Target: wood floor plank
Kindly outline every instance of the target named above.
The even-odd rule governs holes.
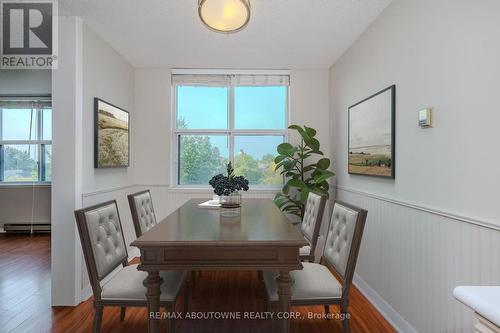
[[[0,324],[0,333],[48,332],[59,333],[87,333],[92,331],[93,310],[91,298],[76,307],[50,307],[50,236],[24,236],[0,234]],[[256,272],[236,271],[207,272],[197,279],[195,294],[190,299],[189,312],[207,313],[211,311],[264,312],[266,307],[262,297],[262,286]],[[190,319],[177,321],[177,333],[222,333],[226,332],[259,333],[272,332],[272,322],[268,320],[212,320],[206,319],[200,320]],[[350,307],[351,315],[351,328],[353,333],[389,333],[396,332],[357,289],[352,288]],[[147,331],[147,310],[143,308],[128,308],[124,323],[119,321],[119,308],[105,308],[102,328],[102,332],[134,333]],[[342,333],[340,320],[307,319],[310,314],[322,314],[324,310],[322,306],[309,306],[307,307],[293,307],[292,311],[299,311],[303,318],[291,320],[291,333]],[[332,305],[331,313],[338,313],[339,309]],[[179,312],[182,308],[182,300],[176,305]],[[166,329],[164,321],[161,322],[162,332]]]

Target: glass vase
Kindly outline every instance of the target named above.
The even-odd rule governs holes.
[[[220,196],[220,206],[223,208],[236,208],[240,207],[241,203],[241,194],[237,191],[228,195],[224,195]]]

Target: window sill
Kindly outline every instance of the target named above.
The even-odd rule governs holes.
[[[23,188],[42,187],[51,187],[51,182],[38,182],[34,183],[20,182],[0,182],[0,188]]]
[[[169,187],[169,191],[180,193],[198,193],[202,192],[213,193],[213,189],[209,187],[196,187],[184,186],[178,185],[180,186],[171,186]],[[252,187],[246,192],[252,193],[252,192],[271,193],[276,193],[280,191],[282,187]]]

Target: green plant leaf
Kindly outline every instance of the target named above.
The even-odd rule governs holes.
[[[308,127],[304,125],[304,128],[306,132],[311,138],[315,136],[317,132],[315,129]]]
[[[301,136],[306,143],[308,143],[311,139],[311,138],[306,131],[301,127],[297,125],[291,125],[287,128],[296,130]]]
[[[320,183],[334,176],[335,174],[332,172],[327,170],[323,170],[320,174],[317,174],[317,175],[313,177],[315,182],[319,184]]]
[[[326,158],[322,158],[317,162],[317,166],[319,169],[326,170],[330,165],[330,159]]]
[[[295,179],[290,179],[287,184],[291,187],[296,187],[302,189],[306,187],[306,185],[302,180],[294,178]]]
[[[288,194],[289,193],[289,189],[290,187],[289,183],[287,183],[283,186],[282,191],[284,194]]]
[[[296,166],[297,162],[296,160],[285,160],[287,161],[283,161],[283,169],[287,171],[290,171]]]
[[[274,162],[276,164],[280,163],[282,161],[286,158],[288,157],[284,155],[279,155],[275,157]]]
[[[313,151],[314,152],[318,151],[320,147],[320,144],[318,140],[314,138],[313,138],[308,141],[310,142],[307,142],[308,145]]]
[[[310,154],[306,153],[305,154],[301,153],[299,153],[297,154],[299,158],[304,159],[308,159],[306,158],[310,157]]]
[[[286,142],[279,145],[278,144],[277,150],[280,155],[292,156],[295,151],[295,149],[290,143],[286,143]]]
[[[303,169],[304,172],[308,172],[314,170],[316,167],[317,166],[313,164],[311,165],[305,166]]]
[[[293,129],[299,131],[303,130],[301,126],[292,124],[292,125],[289,126],[288,129]]]
[[[301,191],[300,196],[301,203],[305,205],[307,201],[308,196],[310,192],[311,191],[307,188],[303,188]]]
[[[329,196],[329,195],[328,191],[321,188],[317,188],[316,190],[315,188],[315,191],[324,196],[328,198]]]
[[[330,186],[328,182],[326,180],[324,181],[319,184],[320,188],[322,188],[326,190],[329,190]]]
[[[288,197],[284,196],[282,193],[278,193],[275,197],[274,200],[275,204],[280,208],[282,207],[290,201]]]

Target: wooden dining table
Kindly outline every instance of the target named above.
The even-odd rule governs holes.
[[[149,273],[146,280],[148,308],[149,313],[156,313],[160,311],[160,280],[159,271],[168,270],[188,271],[211,270],[254,270],[258,271],[273,270],[279,272],[277,278],[279,302],[277,311],[283,315],[277,323],[276,331],[287,333],[291,327],[288,316],[282,314],[290,311],[290,290],[292,283],[290,271],[303,269],[299,256],[299,248],[307,244],[302,235],[270,199],[243,199],[241,206],[232,217],[226,217],[219,208],[202,208],[197,205],[207,199],[191,199],[130,244],[140,249],[141,256],[138,269]],[[150,333],[159,333],[159,320],[154,316],[148,315],[148,329]],[[235,211],[225,211],[231,214]]]

